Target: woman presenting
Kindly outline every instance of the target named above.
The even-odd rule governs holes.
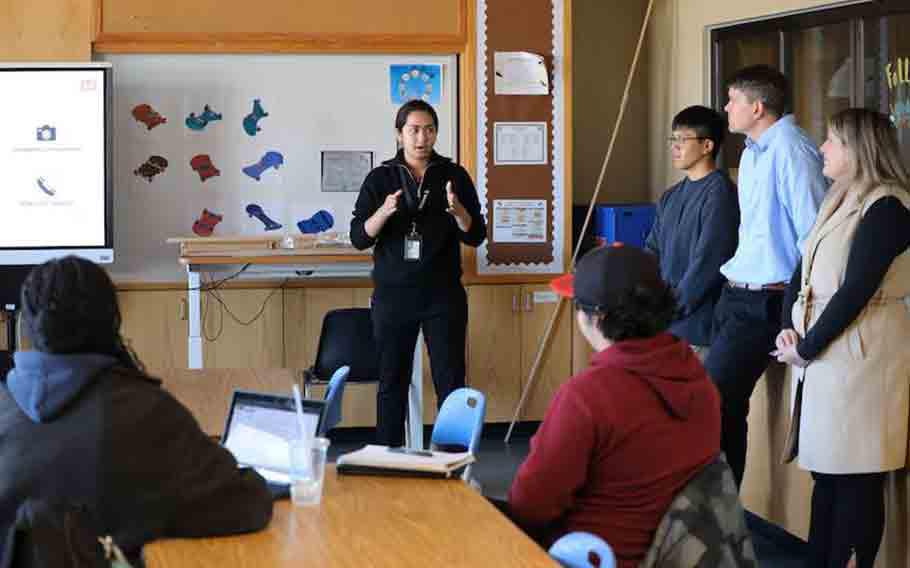
[[[422,328],[426,341],[438,407],[449,393],[465,384],[465,339],[467,324],[467,299],[462,283],[460,244],[479,246],[487,235],[476,191],[469,175],[462,167],[433,151],[438,129],[438,116],[430,104],[414,99],[398,109],[395,123],[400,149],[395,156],[370,172],[362,185],[351,224],[351,241],[359,250],[374,246],[372,318],[380,359],[380,382],[377,397],[377,443],[400,447],[404,442],[404,426],[413,357],[418,333]]]
[[[906,348],[910,335],[910,238],[910,176],[901,161],[896,132],[887,115],[863,109],[848,109],[833,116],[828,123],[828,136],[820,151],[824,157],[824,174],[834,182],[802,247],[803,257],[789,285],[784,303],[784,326],[776,341],[776,359],[796,367],[791,428],[799,436],[790,458],[797,456],[800,467],[811,472],[814,481],[809,539],[811,567],[844,567],[855,552],[857,568],[872,567],[884,529],[884,481],[887,472],[906,467],[910,402],[910,351]]]

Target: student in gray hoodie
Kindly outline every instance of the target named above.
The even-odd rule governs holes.
[[[252,470],[239,468],[232,455],[204,434],[190,412],[142,370],[142,365],[125,345],[120,334],[121,318],[114,287],[105,270],[89,261],[70,256],[37,266],[27,277],[21,295],[23,333],[35,350],[14,353],[15,366],[0,389],[0,529],[7,529],[15,519],[17,508],[29,498],[83,504],[93,509],[104,531],[134,560],[145,542],[164,537],[196,537],[247,532],[263,528],[271,518],[272,500],[264,480]]]

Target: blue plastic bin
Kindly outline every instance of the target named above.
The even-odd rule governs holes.
[[[651,204],[638,204],[618,205],[607,204],[596,206],[594,214],[594,235],[600,245],[620,242],[631,246],[642,248],[654,222],[655,214],[655,206]]]

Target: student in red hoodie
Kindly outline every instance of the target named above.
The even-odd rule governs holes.
[[[595,350],[589,367],[563,384],[555,395],[531,444],[529,456],[519,469],[508,494],[509,515],[545,546],[570,531],[586,531],[604,538],[613,548],[620,568],[637,567],[646,554],[658,524],[677,492],[720,452],[720,397],[697,357],[686,342],[666,332],[677,306],[671,291],[662,280],[654,257],[634,247],[598,248],[581,258],[574,275],[554,281],[553,288],[574,300],[578,328]]]

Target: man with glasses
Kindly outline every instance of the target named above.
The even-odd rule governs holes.
[[[661,275],[677,296],[678,308],[669,332],[688,341],[700,355],[704,355],[704,348],[710,344],[715,303],[720,295],[724,280],[719,270],[736,250],[739,213],[734,186],[725,172],[716,169],[716,158],[720,150],[727,124],[718,112],[703,106],[691,106],[674,116],[669,142],[673,166],[685,174],[683,179],[664,193],[657,204],[655,221],[644,248],[658,257]]]
[[[740,69],[728,83],[729,101],[726,106],[730,132],[746,134],[746,146],[740,159],[738,179],[738,201],[743,214],[736,253],[720,270],[729,282],[724,288],[715,313],[714,341],[704,365],[722,394],[722,433],[721,444],[739,486],[742,480],[746,461],[749,401],[757,381],[768,367],[781,325],[783,294],[800,257],[799,243],[811,229],[827,187],[822,171],[822,159],[815,145],[790,114],[785,114],[789,89],[788,80],[778,71],[765,65]]]

